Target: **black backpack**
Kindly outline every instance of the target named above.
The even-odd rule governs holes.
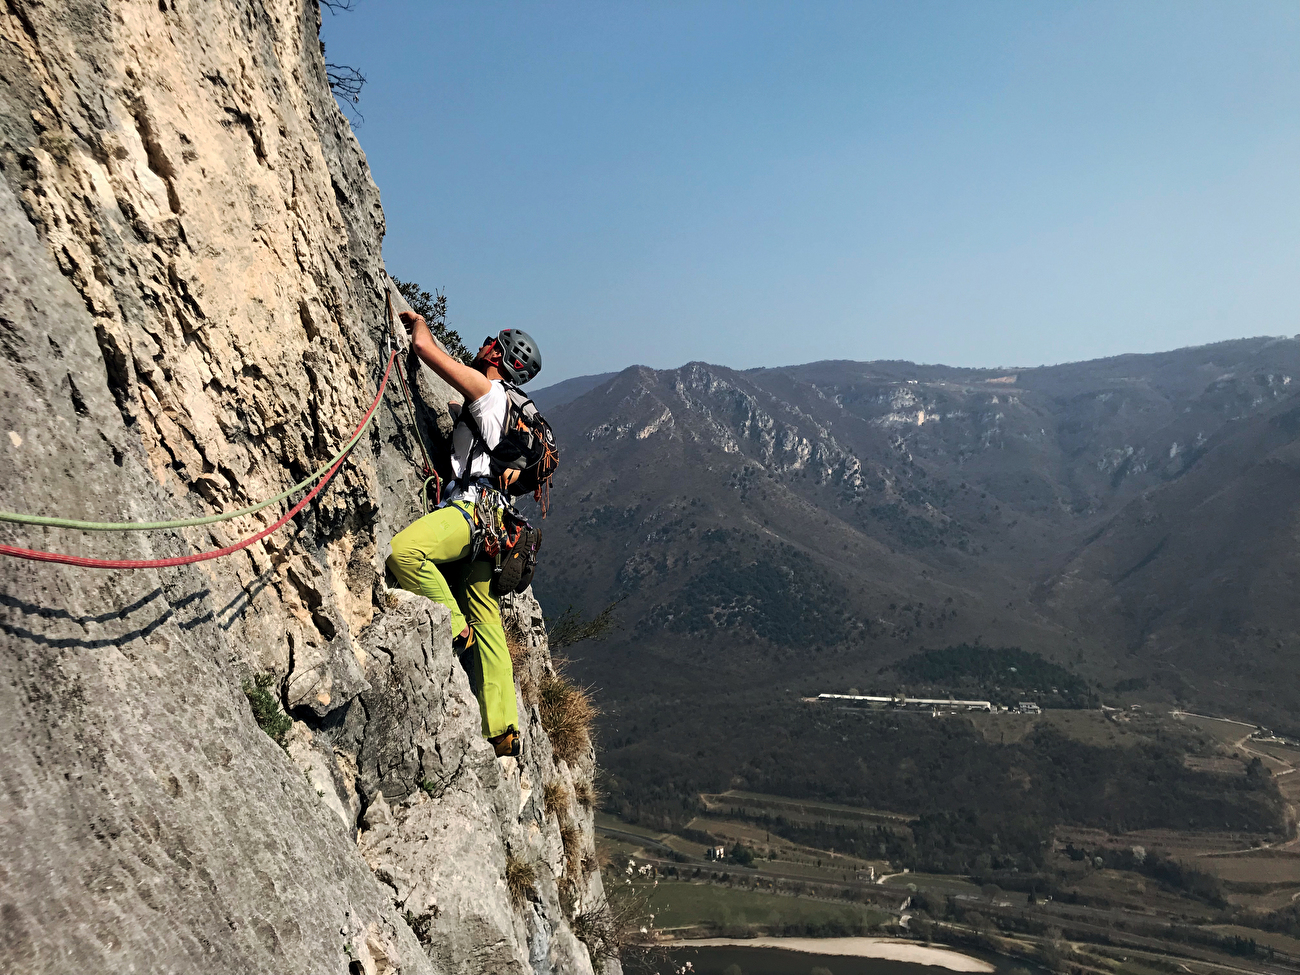
[[[486,452],[491,460],[489,477],[497,489],[515,498],[530,493],[541,505],[544,518],[548,509],[550,483],[558,464],[558,449],[550,425],[536,408],[532,400],[511,383],[503,381],[507,396],[507,414],[501,437],[496,447],[488,451],[479,426],[468,408],[462,409],[458,422],[466,425],[475,440],[465,464],[465,470],[469,471],[480,453]],[[506,484],[506,476],[511,471],[520,472],[514,480]]]

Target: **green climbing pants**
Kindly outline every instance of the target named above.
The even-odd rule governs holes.
[[[454,502],[417,520],[394,537],[387,565],[403,588],[445,605],[450,611],[452,635],[459,634],[467,624],[473,629],[474,641],[463,660],[480,707],[483,735],[493,737],[519,727],[512,664],[501,620],[499,601],[491,591],[493,564],[480,559],[470,560],[470,530],[461,510],[473,510],[469,502]]]

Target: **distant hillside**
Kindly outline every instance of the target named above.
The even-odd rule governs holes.
[[[1289,728],[1300,704],[1294,649],[1300,632],[1300,545],[1300,340],[1257,338],[1162,353],[1007,372],[889,362],[831,362],[740,372],[699,362],[663,372],[636,366],[549,413],[564,450],[537,591],[553,612],[573,603],[592,611],[620,597],[624,631],[574,662],[613,704],[605,723],[606,760],[617,769],[621,748],[668,747],[681,708],[708,708],[725,727],[729,714],[757,702],[870,684],[879,671],[919,651],[963,644],[1022,648],[1080,675],[1103,701],[1140,699],[1228,710]]]
[[[958,646],[926,650],[906,658],[884,674],[906,683],[908,692],[922,697],[945,693],[966,698],[988,699],[996,705],[1009,706],[1027,699],[1051,708],[1096,708],[1097,698],[1084,681],[1064,667],[1046,660],[1040,654],[1015,648],[979,647],[963,644]],[[888,694],[894,690],[881,679],[876,683]]]
[[[540,411],[546,412],[558,406],[569,403],[603,384],[619,374],[610,372],[594,375],[576,377],[538,389],[528,391]]]

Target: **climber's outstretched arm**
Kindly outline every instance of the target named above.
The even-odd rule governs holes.
[[[473,368],[465,365],[445,352],[434,339],[423,317],[413,312],[401,312],[399,316],[403,323],[410,329],[412,345],[417,354],[437,374],[466,397],[466,402],[472,402],[487,394],[491,389],[491,382],[484,374]]]

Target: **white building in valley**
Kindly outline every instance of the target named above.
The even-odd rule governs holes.
[[[921,710],[929,709],[936,710],[993,711],[993,705],[989,701],[911,698],[900,696],[881,696],[821,693],[816,700],[853,706],[882,708],[886,707]]]

